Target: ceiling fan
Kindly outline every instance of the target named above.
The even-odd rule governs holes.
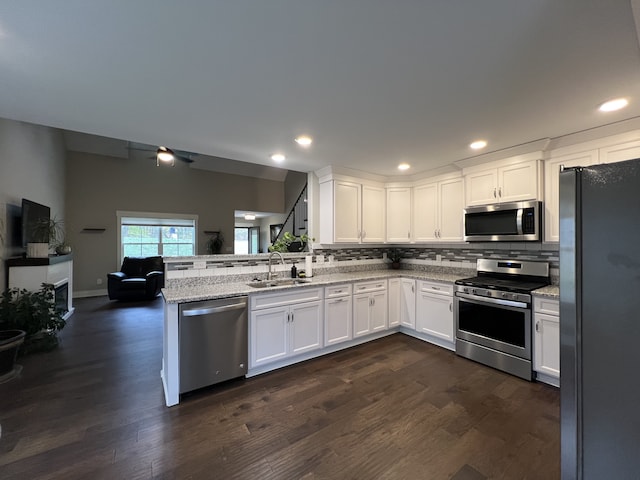
[[[135,146],[130,141],[127,147],[130,150],[144,151],[151,152],[155,152],[155,155],[149,158],[154,159],[155,157],[157,166],[166,165],[174,166],[176,158],[177,159],[188,164],[195,162],[192,157],[196,154],[186,152],[178,152],[164,146],[159,146],[155,150],[150,146]]]

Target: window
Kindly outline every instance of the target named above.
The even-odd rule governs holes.
[[[254,254],[260,252],[260,227],[235,227],[234,232],[234,254]]]
[[[126,256],[191,256],[195,255],[197,250],[196,239],[196,228],[197,216],[191,215],[166,214],[131,212],[118,212],[119,234],[119,247],[120,261]]]

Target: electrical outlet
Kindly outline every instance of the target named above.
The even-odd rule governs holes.
[[[98,286],[99,285],[102,285],[103,281],[102,278],[98,278],[96,282]]]
[[[436,255],[436,260],[437,262],[441,262],[442,260],[442,256],[439,254]]]

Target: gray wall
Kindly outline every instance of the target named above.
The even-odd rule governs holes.
[[[284,202],[285,208],[283,211],[286,215],[290,212],[307,181],[307,173],[303,173],[294,171],[289,171],[285,179],[284,186],[285,191],[284,193],[285,197]]]
[[[62,134],[56,129],[0,118],[0,203],[0,215],[4,245],[0,245],[0,254],[3,259],[20,254],[24,251],[21,247],[11,248],[12,222],[5,216],[15,214],[20,215],[22,198],[27,198],[50,207],[52,216],[64,219],[65,213],[65,158],[66,154]],[[0,261],[0,291],[6,289],[6,278],[5,261]]]
[[[154,160],[144,159],[133,160],[75,152],[69,152],[67,161],[66,220],[68,237],[74,252],[74,291],[81,294],[106,288],[106,284],[98,285],[97,278],[106,282],[106,273],[119,269],[118,258],[116,210],[128,211],[188,214],[198,214],[198,254],[206,254],[206,236],[203,230],[221,230],[225,238],[223,253],[233,253],[234,215],[235,210],[284,211],[284,183],[243,176],[224,174],[190,168],[178,161],[174,167],[156,167]],[[82,228],[105,228],[105,233],[83,233]]]

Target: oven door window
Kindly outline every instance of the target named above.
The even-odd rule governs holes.
[[[493,305],[480,302],[458,299],[458,336],[470,341],[526,358],[530,358],[531,352],[530,344],[531,338],[530,327],[531,315],[529,309]]]

